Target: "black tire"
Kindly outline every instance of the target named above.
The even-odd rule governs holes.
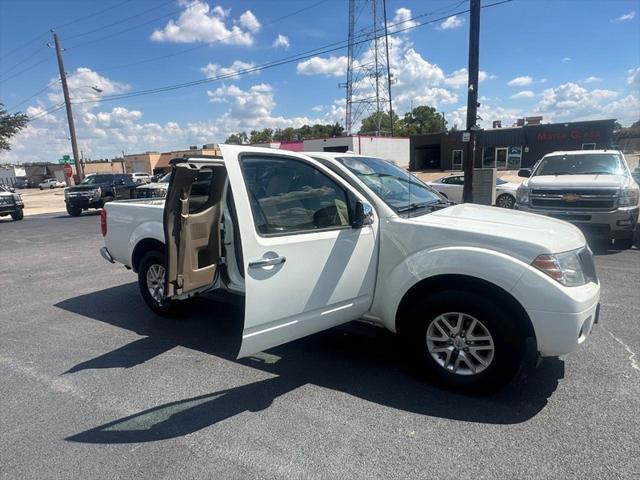
[[[53,189],[55,188],[54,185],[49,185],[51,186],[48,188]]]
[[[12,215],[11,216],[14,221],[18,221],[22,220],[24,216],[23,209],[19,209],[15,212],[10,214]]]
[[[81,215],[82,213],[82,208],[68,205],[67,204],[66,209],[69,215],[73,217],[77,217]]]
[[[44,187],[40,186],[39,188],[40,190],[44,190]]]
[[[501,194],[496,200],[496,206],[497,206],[501,208],[513,209],[515,205],[515,197],[509,194]]]
[[[114,197],[112,196],[105,196],[102,201],[103,205],[112,201],[114,201]]]
[[[169,317],[174,315],[177,310],[179,302],[170,300],[168,301],[158,301],[154,299],[152,294],[149,289],[147,281],[147,274],[150,268],[155,265],[159,265],[164,269],[166,263],[164,253],[156,250],[151,250],[144,255],[141,260],[138,269],[138,283],[141,294],[145,302],[153,312],[161,316],[165,316]]]
[[[504,302],[495,301],[484,292],[480,294],[468,289],[450,289],[418,297],[407,311],[410,316],[408,324],[407,338],[414,354],[423,370],[429,378],[445,388],[465,394],[477,395],[491,393],[505,386],[516,374],[520,369],[526,348],[525,330],[519,323],[517,314],[505,308]],[[427,332],[430,325],[441,315],[452,312],[462,313],[478,320],[491,336],[493,344],[493,355],[484,369],[475,374],[463,375],[452,371],[439,364],[429,351],[427,345]],[[458,335],[458,341],[467,341],[468,339]],[[461,353],[453,354],[457,357]]]
[[[626,238],[620,239],[615,239],[614,242],[615,247],[618,249],[624,250],[632,248],[634,244],[634,240],[633,236],[631,236]]]

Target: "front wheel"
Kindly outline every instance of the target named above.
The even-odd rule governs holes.
[[[19,209],[15,212],[11,213],[11,216],[14,221],[18,221],[23,219],[24,216],[23,209]]]
[[[508,383],[519,370],[526,348],[525,338],[517,315],[497,306],[504,302],[496,302],[471,290],[453,289],[438,292],[416,300],[410,310],[411,320],[409,337],[413,351],[424,370],[432,379],[446,388],[468,394],[484,394],[498,390]]]
[[[69,205],[68,204],[66,208],[68,213],[68,214],[73,217],[77,217],[81,215],[82,213],[82,208]]]
[[[155,250],[146,253],[141,260],[138,270],[138,281],[141,294],[146,304],[157,314],[163,316],[170,316],[175,312],[178,302],[165,299],[166,265],[164,254]]]
[[[496,206],[503,208],[512,209],[514,208],[515,203],[515,199],[512,195],[506,194],[501,194],[496,200]]]

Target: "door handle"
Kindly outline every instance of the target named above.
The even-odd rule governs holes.
[[[261,268],[267,266],[273,266],[281,264],[286,261],[286,257],[282,256],[279,256],[271,258],[266,258],[251,262],[248,263],[249,268]]]

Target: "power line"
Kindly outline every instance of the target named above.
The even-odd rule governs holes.
[[[14,105],[10,108],[8,108],[8,111],[11,111],[32,99],[33,98],[39,95],[48,89],[56,83],[60,82],[59,78],[54,80],[45,86],[45,87],[18,103]]]
[[[329,53],[347,48],[347,40],[342,40],[321,47],[278,60],[270,62],[253,67],[239,70],[222,75],[176,84],[139,91],[100,97],[99,99],[77,99],[73,104],[95,103],[103,101],[111,101],[159,93],[195,86],[268,69],[286,64],[295,62],[309,58],[316,55]],[[453,15],[459,15],[469,12],[469,8],[452,14],[448,14],[435,19],[392,31],[389,35],[394,35],[420,27],[435,23],[446,19]],[[423,18],[432,14],[426,13],[388,26],[392,27],[409,22],[414,22],[419,18]],[[374,40],[367,34],[363,34],[359,37],[367,36],[364,40],[358,40],[353,44],[361,44]],[[483,8],[487,8],[509,2],[513,0],[504,0],[483,6]],[[326,48],[334,45],[339,45],[332,48]]]
[[[104,72],[135,66],[177,56],[207,47],[213,43],[222,42],[245,32],[237,32],[230,35],[225,36],[212,42],[209,42],[168,54],[162,55],[124,64],[109,66],[102,68],[97,68],[97,70]],[[327,0],[321,0],[278,18],[265,24],[265,27],[269,27],[281,21],[318,6],[329,1]]]
[[[152,11],[157,10],[169,4],[174,3],[174,0],[170,0],[134,15],[131,15],[119,20],[109,24],[101,26],[91,30],[65,37],[66,40],[68,40],[88,35],[96,32],[102,30],[124,23],[130,20],[141,16]],[[182,11],[182,9],[177,9],[179,10],[174,10],[163,16],[168,16],[178,12]]]

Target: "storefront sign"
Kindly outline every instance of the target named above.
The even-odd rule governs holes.
[[[539,132],[537,135],[537,141],[541,142],[574,140],[578,141],[591,140],[595,140],[601,138],[601,133],[598,131],[587,131],[573,130],[569,132]]]

